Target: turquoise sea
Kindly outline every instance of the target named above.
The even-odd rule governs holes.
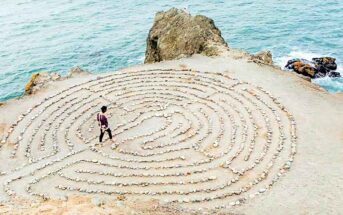
[[[143,62],[146,38],[156,12],[174,7],[183,8],[193,14],[201,14],[211,17],[219,28],[230,47],[240,48],[252,53],[267,49],[272,51],[275,62],[282,67],[288,59],[295,57],[306,57],[329,55],[337,58],[338,71],[343,71],[343,0],[314,0],[310,1],[298,0],[285,1],[281,0],[237,0],[233,1],[215,0],[211,1],[197,0],[168,0],[163,1],[131,0],[122,1],[114,0],[6,0],[0,0],[0,102],[23,94],[24,85],[33,73],[43,71],[58,72],[65,75],[72,66],[78,65],[95,73],[107,72]],[[324,78],[314,81],[331,92],[343,92],[343,78]]]

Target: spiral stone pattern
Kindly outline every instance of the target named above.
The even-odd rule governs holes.
[[[8,156],[8,164],[2,168],[0,179],[3,183],[3,188],[0,194],[1,200],[16,196],[34,198],[64,198],[69,195],[91,195],[112,198],[120,195],[145,199],[156,198],[164,202],[176,203],[186,210],[190,210],[202,208],[213,209],[236,207],[270,190],[275,182],[291,167],[296,151],[296,123],[291,113],[272,95],[260,87],[232,78],[225,74],[190,70],[156,69],[131,72],[119,72],[97,77],[64,90],[46,98],[21,115],[4,136],[2,142],[12,146],[10,153],[2,152],[3,156]],[[108,105],[108,119],[116,142],[112,143],[107,138],[102,144],[98,143],[99,128],[97,128],[96,115],[102,105]]]

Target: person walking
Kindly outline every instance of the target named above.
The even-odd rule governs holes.
[[[113,142],[112,135],[111,131],[109,127],[107,118],[105,114],[107,110],[107,108],[106,106],[102,106],[101,108],[101,112],[97,114],[97,118],[98,124],[100,128],[100,132],[99,141],[101,143],[103,139],[105,132],[107,132],[109,136],[109,140],[110,138]]]

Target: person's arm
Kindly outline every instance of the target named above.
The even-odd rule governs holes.
[[[97,119],[98,125],[101,129],[101,127],[100,114],[98,112]]]

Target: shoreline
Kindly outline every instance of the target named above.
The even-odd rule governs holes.
[[[275,62],[273,61],[271,65],[269,65],[261,63],[256,63],[262,66],[269,66],[275,69],[292,75],[306,80],[312,84],[315,89],[317,87],[324,91],[334,95],[339,95],[343,93],[343,92],[331,92],[322,86],[315,82],[326,78],[330,79],[331,82],[332,78],[327,77],[314,79],[310,79],[307,77],[296,73],[292,71],[289,71],[282,69],[282,67]],[[230,48],[230,51],[225,51],[220,55],[217,57],[225,57],[242,58],[250,60],[249,58],[254,55],[242,49],[234,48]],[[126,70],[127,69],[145,65],[143,62],[140,64],[132,65],[127,67],[119,68],[118,70],[114,71],[109,71],[97,73],[93,73],[92,71],[87,71],[92,75],[98,76],[109,74],[118,71]],[[1,105],[5,105],[8,102],[12,100],[19,100],[26,96],[24,92],[24,84],[23,87],[23,91],[22,95],[5,100],[0,102]],[[64,80],[69,75],[67,74],[64,76],[59,76]],[[46,72],[49,74],[60,74],[57,72]],[[52,83],[58,81],[62,81],[60,80],[56,80],[51,82]],[[36,73],[33,74],[35,74],[42,73],[40,72]],[[185,57],[187,58],[185,59],[189,58],[191,57]],[[31,80],[26,80],[28,81],[27,83]],[[45,84],[45,88],[46,86],[48,84]],[[162,61],[165,62],[169,62],[167,61]],[[43,71],[41,72],[45,72],[47,71]],[[253,63],[255,62],[250,62]]]
[[[337,82],[338,81],[334,79],[342,79],[340,78],[323,77],[323,78],[310,79],[309,81],[314,85],[315,85],[321,88],[325,91],[330,93],[331,94],[342,94],[343,92],[343,91],[331,91],[323,86],[325,82],[332,82],[332,84]],[[226,51],[222,54],[224,56],[229,55],[227,56],[234,55],[232,56],[238,55],[235,57],[241,58],[239,57],[248,58],[254,55],[242,49],[238,48],[230,48],[229,54],[225,53]],[[286,73],[288,73],[307,79],[307,77],[296,73],[293,71],[289,71],[284,69],[280,64],[280,58],[279,60],[273,61],[271,65],[268,66],[270,66],[280,70]],[[106,74],[111,73],[117,71],[125,70],[127,68],[133,67],[141,65],[144,65],[144,61],[140,64],[131,65],[127,67],[124,66],[114,71],[109,71],[93,73],[94,72],[90,71],[91,74],[96,75]],[[20,99],[25,95],[24,90],[25,84],[23,84],[22,89],[23,87],[22,94],[19,96],[14,97],[1,101],[0,100],[0,104],[6,104],[7,101]],[[67,72],[57,72],[42,70],[41,72],[33,73],[34,74],[45,72],[49,73],[50,74],[57,74],[64,78],[68,75]],[[341,64],[338,64],[338,70],[341,71]],[[315,54],[311,55],[312,56],[319,56],[321,55]],[[300,56],[295,55],[297,56],[293,56],[293,58],[300,57]],[[67,75],[63,76],[62,75],[60,75],[65,73]],[[254,54],[257,54],[263,52],[263,51],[259,52]],[[306,56],[310,56],[308,53]],[[26,83],[30,80],[28,79]],[[338,86],[333,86],[336,87]]]

